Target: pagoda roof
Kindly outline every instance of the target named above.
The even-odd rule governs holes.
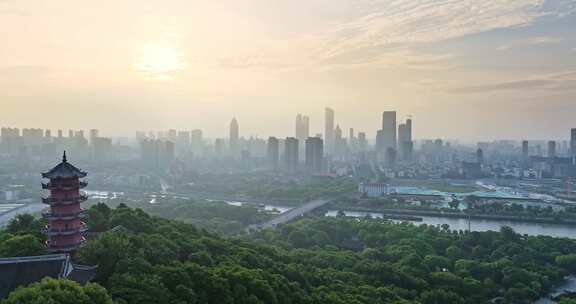
[[[86,177],[87,173],[77,168],[73,165],[67,162],[66,152],[64,151],[62,162],[56,166],[46,173],[42,173],[42,177],[51,179],[56,178],[81,178]]]

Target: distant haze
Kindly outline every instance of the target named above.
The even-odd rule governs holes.
[[[311,134],[323,133],[323,110],[328,105],[336,111],[335,120],[344,131],[351,127],[373,137],[381,125],[381,111],[396,110],[400,120],[413,116],[415,138],[495,139],[500,138],[557,139],[568,138],[569,128],[576,127],[576,2],[572,0],[450,0],[446,1],[382,0],[221,0],[209,1],[111,0],[89,1],[65,0],[0,0],[0,126],[85,129],[98,127],[103,135],[133,135],[135,130],[184,129],[202,129],[209,137],[225,137],[232,116],[238,118],[241,136],[257,135],[261,137],[294,135],[294,120],[297,112],[310,116]]]

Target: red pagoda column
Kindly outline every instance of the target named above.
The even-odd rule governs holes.
[[[50,195],[46,198],[42,198],[43,203],[50,205],[50,208],[42,213],[43,217],[47,219],[49,223],[42,231],[48,238],[47,245],[49,252],[71,253],[81,246],[85,239],[82,234],[87,230],[85,223],[81,220],[86,216],[85,210],[81,208],[81,203],[87,200],[87,196],[79,190],[88,184],[80,179],[86,177],[87,173],[80,170],[68,162],[64,151],[62,162],[46,173],[42,173],[42,177],[50,180],[49,183],[42,183],[42,188],[50,191]]]

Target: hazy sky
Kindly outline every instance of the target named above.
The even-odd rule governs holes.
[[[210,0],[0,0],[0,126],[62,128],[99,128],[107,135],[133,134],[134,130],[154,130],[166,128],[203,129],[208,137],[224,136],[232,115],[238,118],[242,135],[277,136],[293,135],[294,116],[299,112],[310,115],[312,133],[322,132],[324,106],[335,108],[337,121],[343,129],[353,127],[374,136],[383,110],[397,110],[399,120],[411,115],[415,121],[415,138],[567,138],[569,127],[576,127],[576,0]]]

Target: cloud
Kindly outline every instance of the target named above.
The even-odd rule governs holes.
[[[499,46],[496,50],[502,51],[506,51],[515,48],[531,46],[544,45],[548,45],[557,44],[566,40],[561,37],[549,37],[543,36],[541,37],[535,37],[516,41],[512,43],[505,45]]]
[[[325,40],[325,45],[320,51],[324,57],[334,57],[360,49],[375,48],[392,45],[408,46],[419,43],[429,43],[438,42],[497,29],[524,26],[534,22],[537,18],[545,16],[558,17],[565,14],[576,11],[576,7],[573,1],[565,0],[513,0],[503,1],[489,0],[485,1],[469,0],[426,0],[422,1],[400,0],[363,0],[358,6],[366,13],[352,21],[340,24],[332,31],[331,36]]]
[[[282,68],[300,66],[319,66],[332,68],[350,66],[399,64],[414,68],[429,68],[437,64],[437,68],[446,68],[447,58],[433,58],[453,55],[429,54],[418,50],[423,45],[440,42],[498,29],[519,27],[529,25],[541,17],[559,17],[576,12],[576,6],[572,0],[487,0],[483,1],[473,0],[349,0],[351,6],[346,17],[341,17],[312,32],[302,33],[281,41],[274,40],[251,53],[237,55],[240,59],[224,59],[225,65],[237,68],[254,68],[259,67]],[[551,37],[537,37],[521,43],[528,44],[546,44],[559,42],[561,38]]]
[[[470,86],[462,86],[449,89],[449,92],[456,93],[484,93],[506,91],[519,91],[534,90],[557,91],[571,91],[576,90],[576,70],[562,73],[544,75],[527,79],[516,80]]]

